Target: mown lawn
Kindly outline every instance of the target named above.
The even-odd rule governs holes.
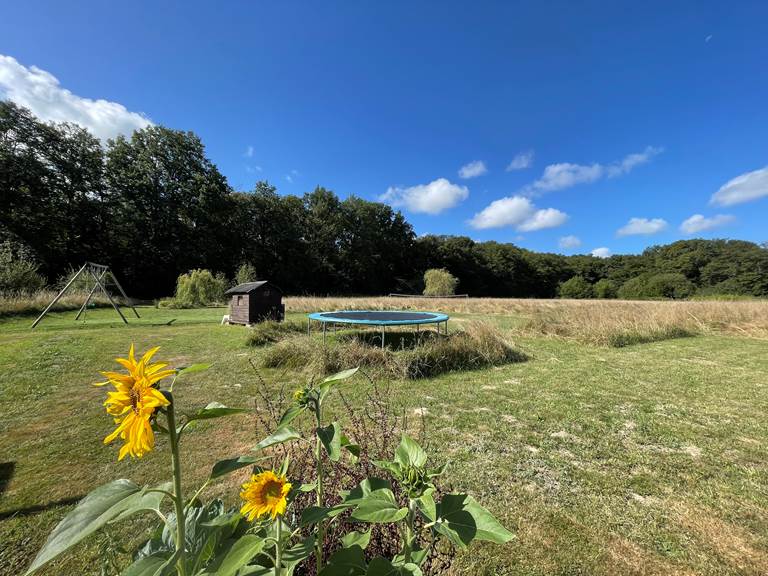
[[[513,318],[483,314],[483,319],[497,322],[531,359],[527,362],[482,371],[455,373],[433,379],[392,383],[393,401],[408,413],[424,415],[434,460],[451,462],[448,480],[453,487],[470,492],[491,509],[518,537],[506,546],[482,545],[459,557],[454,567],[457,574],[597,574],[768,574],[768,395],[768,342],[733,336],[701,336],[612,349],[553,338],[517,337]],[[139,350],[161,344],[161,357],[175,364],[214,362],[213,369],[178,382],[175,394],[180,405],[194,408],[214,399],[232,406],[253,407],[259,383],[249,359],[258,360],[259,350],[245,347],[245,329],[218,325],[223,310],[143,310],[141,319],[125,327],[110,310],[89,311],[86,325],[73,322],[74,313],[56,314],[31,332],[28,318],[0,321],[0,461],[4,477],[0,499],[0,575],[22,574],[52,527],[87,491],[118,476],[151,483],[167,477],[168,462],[162,438],[156,451],[139,461],[116,462],[117,449],[100,443],[113,426],[101,407],[105,390],[89,386],[133,341]],[[184,445],[188,487],[196,487],[217,459],[244,453],[257,441],[253,415],[214,421],[191,432]],[[94,540],[51,568],[47,574],[99,574],[100,541]],[[285,383],[290,391],[305,376],[266,369],[262,374],[275,394]],[[210,492],[234,502],[245,471],[213,486]],[[116,536],[136,540],[145,535],[146,522],[118,529]],[[366,384],[361,379],[347,384],[352,401],[363,402]]]

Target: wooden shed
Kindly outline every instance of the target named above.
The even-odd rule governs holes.
[[[258,281],[241,284],[228,290],[224,293],[231,296],[229,322],[239,324],[250,324],[269,319],[283,321],[285,308],[282,302],[282,290],[267,281]]]

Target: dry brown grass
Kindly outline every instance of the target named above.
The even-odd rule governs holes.
[[[377,334],[365,333],[342,334],[326,344],[318,340],[300,336],[288,337],[267,348],[262,360],[264,367],[303,369],[313,374],[338,372],[350,366],[362,366],[376,373],[396,378],[413,379],[435,376],[445,372],[476,369],[527,360],[527,356],[515,348],[495,326],[484,322],[470,321],[463,324],[462,329],[447,336],[439,336],[434,332],[423,332],[418,335],[412,332],[400,333],[390,332],[387,348],[381,348]]]
[[[634,301],[612,300],[562,300],[475,298],[468,299],[361,297],[318,298],[314,297],[290,297],[286,299],[286,309],[293,312],[329,311],[344,309],[388,309],[429,310],[458,314],[485,314],[508,318],[521,333],[569,338],[600,345],[618,346],[696,334],[728,333],[757,338],[768,338],[768,301]]]
[[[57,292],[45,290],[31,294],[0,294],[0,318],[4,317],[40,313],[56,296]],[[59,300],[52,310],[56,311],[77,310],[83,303],[88,294],[74,292],[66,294]],[[92,297],[91,303],[98,307],[109,306],[108,300],[102,295]]]

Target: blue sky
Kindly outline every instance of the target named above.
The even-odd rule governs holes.
[[[5,2],[0,27],[0,92],[46,118],[81,122],[103,138],[151,122],[199,133],[210,156],[236,189],[250,190],[256,180],[267,179],[283,193],[301,194],[320,184],[340,194],[388,201],[403,211],[418,233],[455,234],[514,243],[537,251],[633,253],[651,245],[692,237],[724,237],[768,241],[768,44],[765,33],[767,2],[261,2]]]

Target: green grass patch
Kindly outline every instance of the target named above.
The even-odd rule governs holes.
[[[450,371],[415,381],[391,379],[387,393],[412,426],[426,425],[429,450],[437,462],[450,462],[446,480],[454,490],[470,492],[518,536],[505,546],[485,545],[457,557],[448,574],[527,576],[561,574],[618,575],[714,574],[726,576],[768,574],[768,464],[764,455],[768,442],[765,340],[740,336],[706,334],[619,348],[589,345],[574,338],[522,335],[508,315],[486,311],[481,316],[529,354],[529,360],[469,371]],[[134,343],[139,351],[161,344],[157,357],[179,367],[194,362],[213,362],[211,370],[179,380],[173,392],[182,409],[193,411],[211,401],[242,407],[263,406],[258,377],[265,379],[270,401],[301,386],[309,376],[304,367],[253,370],[274,346],[245,347],[246,328],[219,325],[224,309],[170,310],[140,308],[141,320],[130,317],[126,327],[111,309],[90,311],[86,322],[73,322],[74,312],[57,313],[30,331],[31,316],[0,320],[0,463],[11,463],[0,494],[0,575],[21,575],[56,523],[72,508],[72,501],[118,476],[153,485],[168,478],[169,459],[166,438],[158,437],[156,450],[137,461],[117,462],[117,447],[102,445],[102,439],[115,427],[103,408],[105,391],[90,384]],[[247,453],[260,438],[255,412],[217,421],[201,422],[182,445],[185,466],[184,489],[191,495],[216,461]],[[95,538],[46,570],[45,576],[99,575],[102,542]],[[204,497],[222,496],[229,505],[236,505],[247,470],[210,486]],[[113,536],[130,545],[147,536],[151,518],[115,526]],[[367,383],[360,377],[341,387],[353,408],[370,412]],[[342,403],[330,403],[327,411],[346,425]],[[466,312],[465,319],[482,317]]]

